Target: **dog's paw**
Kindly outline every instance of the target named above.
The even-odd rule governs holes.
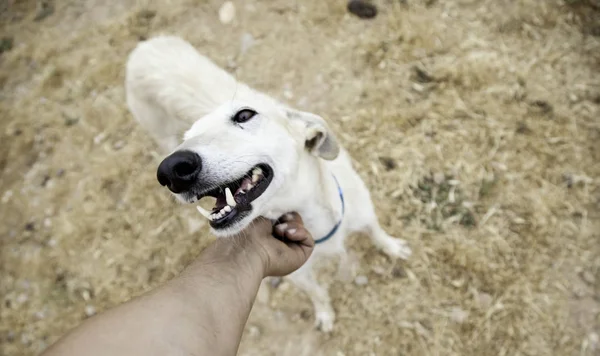
[[[390,237],[382,247],[383,252],[392,258],[398,258],[406,260],[412,255],[412,251],[407,242],[404,240],[398,238],[394,238]]]
[[[315,318],[315,326],[320,330],[323,332],[328,333],[332,331],[335,320],[335,315],[333,311],[321,311],[316,313]]]

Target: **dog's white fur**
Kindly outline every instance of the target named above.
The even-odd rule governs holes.
[[[341,218],[341,202],[333,175],[337,178],[345,197],[345,211],[341,225],[332,238],[316,246],[311,258],[303,267],[289,276],[292,282],[307,293],[314,304],[316,323],[323,331],[331,331],[335,316],[326,289],[318,284],[312,271],[312,263],[325,256],[341,256],[343,262],[348,257],[344,244],[345,237],[350,233],[361,231],[368,233],[375,245],[388,255],[395,258],[406,258],[412,253],[405,241],[391,237],[381,228],[375,214],[368,189],[353,168],[347,152],[338,145],[333,134],[323,119],[316,115],[291,109],[272,98],[236,81],[232,76],[201,55],[187,42],[177,37],[159,36],[139,44],[130,55],[127,65],[126,82],[127,104],[134,117],[153,137],[166,153],[183,148],[194,151],[202,156],[203,169],[208,172],[208,179],[216,186],[240,177],[258,163],[268,163],[273,169],[275,177],[265,192],[252,203],[252,213],[234,226],[224,231],[213,231],[219,236],[227,236],[238,232],[259,216],[275,219],[290,211],[297,211],[303,218],[306,226],[316,239],[326,235]],[[250,107],[259,113],[256,117],[241,125],[232,124],[230,117],[242,107]],[[195,198],[179,194],[178,199],[194,203]]]

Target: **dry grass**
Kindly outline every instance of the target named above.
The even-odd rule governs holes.
[[[330,337],[312,330],[311,306],[306,297],[285,282],[257,303],[242,344],[241,355],[598,355],[600,322],[600,49],[598,5],[596,1],[471,0],[379,2],[380,15],[370,22],[347,15],[344,1],[236,1],[237,17],[233,25],[221,25],[215,16],[221,1],[60,1],[43,6],[32,1],[2,2],[2,35],[14,40],[0,56],[0,162],[1,270],[0,355],[34,355],[87,316],[137,295],[174,275],[211,240],[205,226],[190,226],[193,208],[175,205],[154,181],[157,158],[148,137],[136,127],[125,107],[122,88],[124,60],[139,39],[161,32],[180,34],[245,81],[299,107],[327,116],[356,160],[356,166],[372,190],[385,229],[410,241],[416,254],[405,264],[387,260],[359,235],[350,240],[360,264],[359,274],[369,277],[367,286],[338,282],[327,268],[322,276],[329,286],[339,321]],[[251,33],[256,43],[245,53],[239,53],[242,34]]]

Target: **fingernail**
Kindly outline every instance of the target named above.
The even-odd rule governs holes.
[[[294,229],[287,230],[288,233],[292,235],[294,235],[296,233],[297,229],[294,228]]]
[[[284,219],[287,221],[290,221],[294,219],[294,214],[290,213],[288,213],[284,215]]]
[[[277,232],[284,233],[288,225],[287,223],[281,223],[283,224],[279,224],[275,226],[275,229],[279,231]]]

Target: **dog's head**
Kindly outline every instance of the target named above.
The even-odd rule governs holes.
[[[184,142],[170,155],[163,160],[158,169],[157,178],[161,185],[168,187],[181,202],[194,203],[208,195],[217,199],[211,212],[198,207],[199,211],[208,218],[215,234],[225,236],[237,233],[247,226],[255,218],[273,210],[278,210],[276,197],[289,194],[303,185],[297,185],[299,165],[302,158],[334,160],[340,151],[334,136],[323,119],[316,115],[277,105],[250,106],[239,102],[229,102],[196,121],[184,136]]]

